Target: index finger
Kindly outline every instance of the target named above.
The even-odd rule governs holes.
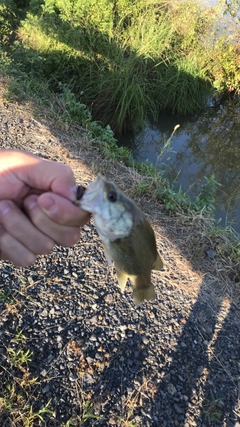
[[[28,153],[22,151],[12,150],[4,150],[2,158],[1,171],[9,185],[5,189],[9,193],[8,187],[11,186],[13,193],[22,198],[28,194],[31,189],[37,190],[41,192],[47,191],[51,191],[62,196],[74,201],[76,196],[76,185],[74,175],[72,169],[67,165],[61,163],[45,160]],[[10,198],[3,195],[2,193],[2,198]],[[4,187],[0,190],[4,193]]]
[[[27,166],[26,170],[19,168],[19,176],[26,184],[35,189],[46,191],[51,191],[59,195],[67,198],[74,201],[76,196],[76,183],[74,175],[72,169],[68,165],[56,162],[34,158],[28,166]]]

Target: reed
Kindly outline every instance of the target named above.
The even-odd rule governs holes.
[[[78,100],[90,108],[94,119],[101,120],[105,126],[109,124],[115,132],[120,133],[127,128],[134,129],[142,126],[147,116],[157,119],[159,113],[166,110],[179,114],[193,113],[203,107],[211,90],[211,74],[207,65],[210,64],[210,54],[205,47],[204,42],[212,30],[214,18],[208,14],[194,0],[174,1],[160,0],[156,3],[152,0],[98,0],[77,0],[73,2],[69,0],[32,0],[27,18],[23,21],[18,34],[24,48],[25,64],[48,82],[52,90],[60,91],[62,85],[67,84]],[[34,70],[34,55],[38,66]],[[39,68],[39,56],[42,60]]]

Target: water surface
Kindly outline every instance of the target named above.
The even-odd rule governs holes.
[[[224,226],[229,224],[240,234],[240,98],[227,100],[217,107],[208,108],[204,113],[198,115],[185,117],[175,116],[168,114],[161,114],[157,125],[147,122],[144,130],[135,135],[129,133],[119,138],[119,144],[126,146],[131,149],[135,160],[140,161],[148,161],[165,171],[165,175],[170,181],[175,183],[176,189],[181,185],[184,191],[188,191],[192,198],[200,193],[202,185],[206,182],[205,178],[214,175],[216,180],[222,185],[217,189],[217,196],[215,217],[219,224]],[[170,138],[174,128],[179,123],[180,127],[172,137],[170,151],[162,155],[166,141]]]

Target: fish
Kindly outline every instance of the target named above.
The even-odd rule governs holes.
[[[151,281],[151,270],[161,270],[163,267],[163,262],[157,250],[155,234],[149,222],[146,218],[144,214],[131,198],[127,197],[125,193],[113,182],[98,174],[95,180],[91,182],[86,189],[78,191],[78,198],[77,205],[82,209],[92,214],[95,226],[103,243],[104,251],[109,264],[114,263],[116,269],[118,281],[121,290],[124,291],[128,278],[133,283],[133,298],[136,305],[140,304],[145,300],[153,300],[156,296],[154,286]]]

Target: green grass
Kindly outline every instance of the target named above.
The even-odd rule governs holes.
[[[9,362],[12,368],[13,367],[20,367],[23,365],[27,365],[30,361],[31,363],[32,352],[28,349],[25,350],[21,349],[16,350],[13,348],[9,348],[8,350]]]
[[[99,0],[64,1],[56,0],[32,0],[26,7],[27,16],[19,23],[19,16],[15,16],[17,9],[13,0],[9,3],[4,2],[0,16],[7,24],[2,29],[2,39],[7,47],[8,55],[11,65],[21,77],[27,79],[29,86],[44,84],[59,94],[67,87],[75,95],[78,102],[89,107],[94,120],[101,120],[104,126],[109,125],[116,132],[120,133],[127,129],[136,129],[143,126],[147,116],[157,121],[158,114],[163,111],[183,114],[192,113],[204,107],[207,97],[215,91],[237,90],[239,82],[239,54],[237,45],[225,36],[217,37],[217,23],[222,17],[210,8],[203,8],[193,0],[167,2],[162,0],[156,3],[152,0]],[[10,33],[17,28],[17,37],[14,43],[7,43],[11,40]],[[212,40],[211,47],[208,40]]]
[[[15,302],[15,301],[11,295],[11,291],[10,290],[6,292],[2,291],[0,291],[0,304],[1,302],[9,304],[14,304]]]
[[[155,4],[152,0],[140,1],[120,0],[116,2],[103,0],[99,2],[77,1],[70,6],[69,0],[65,2],[45,0],[41,8],[39,2],[30,2],[30,10],[17,32],[20,43],[16,42],[11,51],[11,56],[14,66],[24,74],[47,82],[51,89],[60,92],[62,85],[67,85],[76,96],[78,101],[90,107],[94,118],[101,121],[119,133],[128,128],[135,129],[143,125],[146,117],[150,116],[156,120],[159,112],[166,110],[183,114],[196,111],[203,106],[211,87],[209,78],[205,68],[207,60],[199,35],[201,30],[208,31],[210,23],[206,15],[192,2],[171,2],[171,6],[163,0]]]
[[[205,399],[203,403],[202,411],[204,420],[208,423],[212,425],[221,423],[223,414],[223,408],[219,398],[216,398],[213,392],[211,392],[210,395],[209,399]]]

